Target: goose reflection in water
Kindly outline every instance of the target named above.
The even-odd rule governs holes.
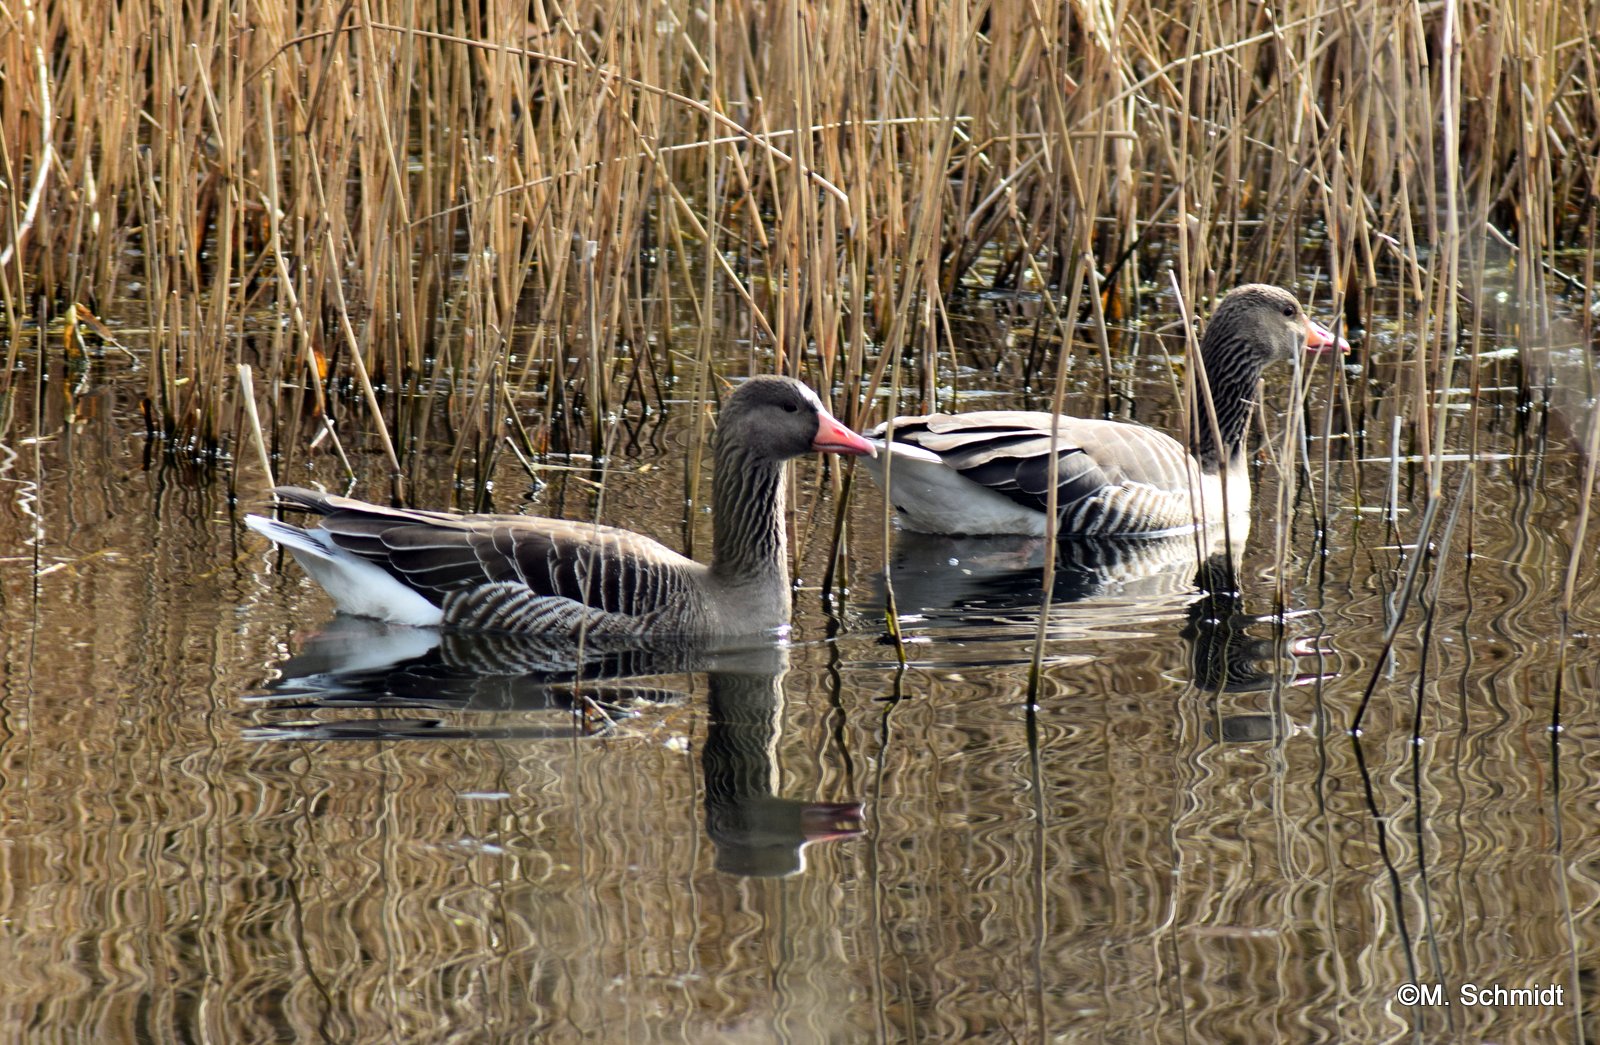
[[[1046,538],[1018,536],[958,537],[902,532],[896,535],[888,577],[899,613],[938,622],[970,621],[974,613],[1037,609],[1044,597],[1042,573],[1047,545]],[[1065,606],[1095,598],[1097,613],[1127,602],[1142,605],[1147,615],[1152,604],[1180,607],[1195,593],[1194,582],[1199,555],[1194,534],[1144,538],[1064,540],[1057,543],[1051,597],[1053,605]],[[877,605],[883,606],[884,575],[878,576]]]
[[[887,572],[877,576],[872,607],[881,612],[891,589],[897,618],[909,641],[940,642],[939,658],[949,655],[949,640],[957,640],[990,663],[1026,661],[1035,634],[1044,597],[1045,538],[1021,536],[953,537],[905,532],[897,533]],[[1182,617],[1197,596],[1196,577],[1201,550],[1193,533],[1154,538],[1064,540],[1057,543],[1045,635],[1051,643],[1047,663],[1083,659],[1075,640],[1123,635],[1147,637]]]
[[[1181,634],[1189,648],[1190,681],[1197,690],[1207,695],[1212,714],[1203,725],[1208,736],[1225,744],[1273,743],[1303,731],[1302,727],[1282,712],[1251,707],[1247,702],[1256,695],[1272,695],[1279,687],[1306,687],[1335,677],[1326,663],[1333,654],[1320,639],[1286,638],[1283,620],[1275,615],[1246,614],[1232,562],[1220,555],[1202,563],[1195,580],[1200,593],[1191,605]],[[1246,710],[1230,711],[1234,701],[1246,701]],[[1300,670],[1308,662],[1314,670]]]
[[[708,725],[702,756],[706,831],[715,848],[717,870],[743,877],[784,877],[804,871],[804,848],[811,843],[855,837],[865,831],[860,802],[809,802],[778,795],[788,652],[781,644],[715,653],[668,646],[604,651],[576,663],[570,647],[555,651],[527,637],[394,626],[341,614],[280,666],[280,676],[250,701],[275,718],[321,709],[517,713],[515,723],[446,724],[440,719],[383,717],[279,721],[246,729],[245,736],[256,741],[511,740],[569,739],[611,732],[621,720],[688,698],[684,691],[647,681],[659,676],[704,671],[707,679]]]
[[[1047,663],[1085,658],[1078,640],[1175,631],[1188,644],[1188,682],[1215,703],[1224,696],[1270,692],[1277,685],[1307,685],[1329,677],[1323,670],[1300,671],[1301,661],[1329,656],[1317,643],[1285,639],[1280,617],[1247,615],[1236,569],[1244,534],[1229,545],[1219,538],[1204,548],[1193,533],[1157,538],[1065,540],[1058,542],[1045,635],[1053,643]],[[888,572],[878,576],[873,604],[881,611],[891,585],[898,619],[914,644],[919,637],[937,641],[940,663],[954,662],[947,640],[957,639],[989,664],[1017,660],[1019,638],[1033,639],[1045,593],[1043,570],[1046,544],[1044,538],[1005,536],[968,538],[898,532]],[[1229,742],[1273,737],[1278,725],[1264,727],[1253,709],[1242,716],[1224,716],[1212,733]]]

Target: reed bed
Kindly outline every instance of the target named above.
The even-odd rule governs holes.
[[[1445,416],[1430,388],[1449,387],[1459,304],[1471,305],[1484,270],[1514,260],[1516,298],[1540,314],[1552,267],[1590,304],[1593,261],[1564,264],[1563,247],[1594,245],[1600,50],[1590,10],[1571,5],[1353,3],[1052,5],[897,2],[794,4],[307,4],[289,7],[136,2],[8,6],[0,20],[0,295],[6,351],[0,397],[53,356],[53,337],[80,304],[148,359],[144,400],[149,434],[174,452],[205,459],[238,453],[253,429],[238,391],[249,367],[262,437],[283,469],[308,449],[358,440],[387,460],[397,493],[418,453],[449,453],[469,481],[498,447],[601,453],[613,418],[712,393],[711,370],[731,365],[725,338],[748,341],[744,367],[798,373],[839,394],[848,420],[865,422],[897,365],[904,406],[932,406],[948,388],[951,304],[973,289],[1045,293],[1045,348],[1096,341],[1076,324],[1125,316],[1170,263],[1179,293],[1195,303],[1243,278],[1307,284],[1360,329],[1382,285],[1406,300],[1419,351],[1408,370],[1413,440],[1427,453]]]

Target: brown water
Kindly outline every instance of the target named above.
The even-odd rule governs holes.
[[[236,510],[221,483],[146,458],[127,361],[108,355],[79,425],[64,430],[54,389],[37,426],[25,401],[0,453],[0,941],[7,1041],[1156,1041],[1575,1040],[1593,1033],[1600,831],[1593,536],[1565,644],[1558,607],[1583,474],[1566,418],[1521,411],[1510,387],[1482,392],[1475,458],[1449,464],[1434,549],[1387,661],[1380,656],[1423,507],[1420,470],[1400,470],[1398,523],[1386,523],[1391,370],[1373,367],[1375,406],[1360,468],[1310,442],[1313,491],[1290,507],[1279,568],[1278,476],[1263,467],[1239,600],[1195,601],[1192,559],[1156,567],[1078,562],[1051,611],[1038,696],[1028,696],[1040,550],[1027,542],[897,543],[892,552],[909,662],[900,666],[873,607],[882,549],[881,502],[869,489],[855,497],[851,602],[832,616],[805,590],[789,646],[637,665],[649,674],[562,683],[511,674],[515,648],[332,620],[326,597],[237,521],[265,501],[265,483],[242,462]],[[678,411],[610,471],[602,515],[681,546],[686,411]],[[820,580],[832,511],[809,461],[798,470],[804,580]],[[1561,1004],[1489,1007],[1462,1004],[1462,984],[1562,988]],[[1169,421],[1170,382],[1151,359],[1130,374],[1144,420]],[[1442,984],[1451,1006],[1410,1007],[1395,997],[1411,981]],[[527,481],[503,469],[500,508],[517,507]],[[585,518],[594,501],[574,486],[560,508]],[[1324,557],[1314,523],[1324,489],[1331,509]],[[444,476],[419,481],[418,502],[444,497]],[[1369,689],[1359,749],[1346,732]],[[1072,410],[1097,408],[1087,384]],[[528,505],[550,511],[556,485]],[[1273,622],[1280,581],[1289,612]]]

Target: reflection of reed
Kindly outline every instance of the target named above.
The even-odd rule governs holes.
[[[1083,626],[1045,669],[1045,695],[1030,712],[1021,702],[1023,670],[997,638],[972,665],[961,625],[930,627],[904,675],[883,670],[871,628],[791,649],[777,746],[789,795],[870,797],[871,835],[807,851],[808,873],[775,881],[720,874],[702,825],[706,686],[697,674],[649,681],[694,699],[646,706],[593,741],[241,744],[241,726],[350,717],[430,718],[444,729],[571,720],[503,697],[421,710],[293,707],[303,695],[242,707],[237,697],[319,603],[297,579],[262,581],[258,550],[233,561],[222,487],[188,487],[160,469],[127,477],[93,472],[128,448],[96,424],[75,438],[37,443],[47,481],[22,490],[19,459],[1,453],[0,545],[42,555],[37,576],[13,559],[0,574],[0,955],[0,1012],[22,1041],[405,1041],[856,1040],[1374,1041],[1577,1041],[1577,1018],[1569,1007],[1411,1013],[1393,1001],[1408,972],[1395,924],[1405,917],[1423,976],[1511,984],[1578,981],[1594,1039],[1600,731],[1591,696],[1600,684],[1600,573],[1584,572],[1563,663],[1555,598],[1581,486],[1577,459],[1496,429],[1481,444],[1514,464],[1450,466],[1446,480],[1479,472],[1471,558],[1459,533],[1418,614],[1404,630],[1363,724],[1363,751],[1390,833],[1400,895],[1388,883],[1345,726],[1368,678],[1407,553],[1373,516],[1334,511],[1325,559],[1292,540],[1287,562],[1260,554],[1241,571],[1246,606],[1262,607],[1275,576],[1291,595],[1282,630],[1232,610],[1258,666],[1295,649],[1338,645],[1334,670],[1301,656],[1300,685],[1204,693],[1183,628],[1192,597],[1135,629],[1114,594],[1075,604],[1078,613],[1109,604],[1109,626]],[[1387,470],[1335,473],[1336,502],[1383,505]],[[1285,744],[1217,742],[1207,730],[1277,714]],[[1553,691],[1565,679],[1562,730],[1552,745]],[[644,489],[628,511],[671,500]],[[802,634],[822,625],[802,599]],[[1576,551],[1595,562],[1600,532]],[[608,504],[629,489],[613,472]],[[1424,744],[1411,739],[1420,699]]]

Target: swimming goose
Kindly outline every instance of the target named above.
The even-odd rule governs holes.
[[[1289,358],[1302,346],[1322,351],[1345,343],[1309,319],[1291,294],[1277,287],[1253,283],[1233,289],[1217,304],[1199,347],[1215,413],[1219,443],[1201,404],[1192,453],[1170,436],[1139,424],[1023,411],[991,411],[899,417],[892,422],[892,443],[885,443],[888,421],[868,435],[878,449],[890,451],[891,498],[902,527],[913,531],[950,534],[1045,534],[1053,420],[1056,430],[1059,536],[1152,536],[1212,525],[1222,519],[1224,502],[1231,518],[1247,520],[1251,494],[1243,447],[1256,384],[1268,363]],[[862,462],[881,488],[888,453]]]
[[[260,516],[246,516],[248,526],[288,549],[345,613],[412,625],[515,632],[557,641],[671,636],[696,639],[770,632],[788,624],[791,598],[786,550],[784,461],[811,451],[870,456],[873,446],[835,420],[809,388],[787,377],[763,376],[745,381],[728,399],[721,412],[716,441],[712,562],[702,565],[634,532],[594,524],[516,515],[464,515],[392,508],[295,487],[276,488],[278,505],[322,515],[320,527],[307,529]]]

